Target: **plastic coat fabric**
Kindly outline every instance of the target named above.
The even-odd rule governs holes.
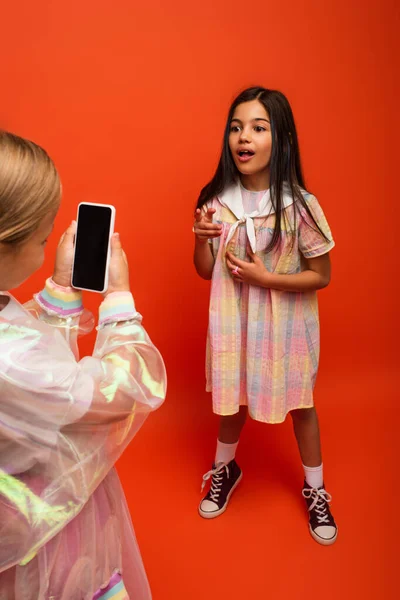
[[[105,585],[116,571],[120,571],[131,599],[148,600],[151,596],[122,489],[113,466],[152,410],[158,408],[165,398],[166,378],[163,360],[142,326],[139,314],[131,321],[107,325],[98,331],[93,355],[78,361],[77,336],[93,328],[93,317],[86,311],[79,319],[61,319],[44,313],[35,302],[22,306],[13,297],[0,313],[0,600],[89,600],[101,585]]]

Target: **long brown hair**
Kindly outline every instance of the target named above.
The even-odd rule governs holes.
[[[303,207],[310,218],[309,225],[320,233],[323,238],[328,239],[315,220],[303,196],[305,185],[301,164],[297,132],[293,115],[290,105],[286,97],[281,92],[257,86],[246,89],[237,96],[230,107],[226,123],[220,160],[213,178],[204,187],[201,191],[197,203],[197,208],[201,208],[204,204],[219,195],[224,189],[235,181],[240,175],[232,157],[229,146],[229,138],[231,123],[235,109],[239,105],[246,102],[257,100],[262,104],[270,118],[272,138],[272,151],[270,165],[270,189],[272,205],[276,214],[275,225],[272,237],[266,251],[271,251],[279,244],[281,236],[281,217],[286,218],[283,202],[283,190],[284,184],[288,185],[296,208]],[[294,210],[294,220],[298,211]]]

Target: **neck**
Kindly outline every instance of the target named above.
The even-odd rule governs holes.
[[[241,174],[240,177],[243,186],[249,191],[260,191],[267,190],[270,185],[270,174],[269,169],[258,173],[250,174]]]

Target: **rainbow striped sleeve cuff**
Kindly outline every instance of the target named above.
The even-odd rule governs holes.
[[[55,284],[53,280],[50,277],[46,282],[45,287],[40,293],[35,295],[34,298],[39,305],[46,313],[64,318],[79,316],[83,312],[82,293],[79,291],[71,287],[65,287]]]
[[[108,294],[100,306],[99,311],[99,328],[109,323],[131,320],[139,317],[139,313],[137,313],[132,294],[129,292],[113,292]]]

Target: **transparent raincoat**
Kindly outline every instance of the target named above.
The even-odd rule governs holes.
[[[163,360],[142,326],[139,313],[129,321],[106,325],[98,331],[93,355],[78,359],[77,337],[93,328],[93,316],[86,311],[79,317],[63,319],[45,313],[34,300],[22,307],[11,295],[9,303],[0,313],[0,600],[88,600],[119,571],[131,600],[148,600],[151,596],[127,506],[114,465],[152,410],[158,408],[165,398],[166,378]]]

